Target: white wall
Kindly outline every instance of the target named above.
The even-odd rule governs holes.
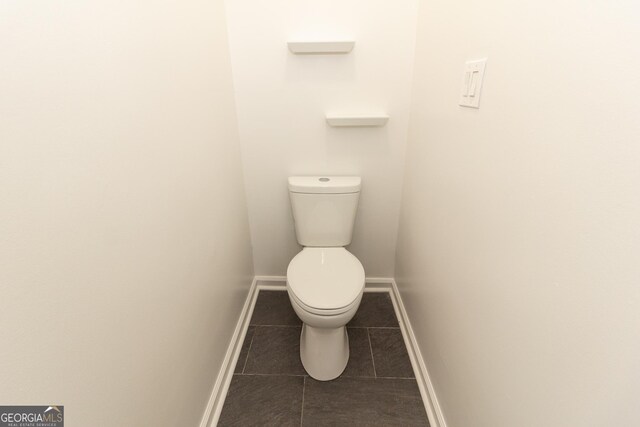
[[[637,2],[573,1],[567,0],[534,2],[429,0],[420,4],[411,123],[397,259],[397,280],[450,427],[577,426],[640,426],[640,285],[640,91],[638,43],[640,36],[640,7]],[[488,56],[480,111],[457,106],[464,60]]]
[[[63,404],[69,426],[194,426],[199,422],[251,281],[252,272],[249,237],[222,1],[164,2],[71,1],[51,2],[25,0],[0,2],[0,330],[0,403],[5,404]]]
[[[251,227],[255,272],[261,275],[284,275],[289,261],[300,249],[296,242],[288,196],[286,178],[291,175],[361,175],[363,186],[353,242],[350,249],[363,263],[367,276],[392,276],[393,270],[410,94],[410,83],[415,40],[416,0],[397,2],[386,0],[327,1],[295,0],[227,0],[230,42]],[[339,39],[356,39],[355,50],[350,55],[327,56],[296,56],[288,52],[286,42],[290,40]],[[325,112],[387,112],[391,118],[386,128],[354,129],[338,129],[327,127],[324,118]]]

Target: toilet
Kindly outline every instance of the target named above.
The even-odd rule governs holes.
[[[344,247],[351,243],[361,184],[361,177],[289,177],[288,184],[297,240],[304,248],[288,264],[286,289],[294,310],[303,323],[300,341],[300,355],[304,368],[313,379],[324,381],[335,379],[344,371],[349,358],[349,343],[346,325],[354,316],[360,304],[365,284],[365,275],[363,267],[359,260]]]

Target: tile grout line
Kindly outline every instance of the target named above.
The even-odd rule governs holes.
[[[377,378],[377,374],[375,366],[375,362],[373,353],[372,349],[372,345],[370,335],[369,328],[367,328],[367,334],[370,350],[372,358],[372,363],[374,371],[374,378]]]
[[[346,325],[347,329],[400,329],[400,327],[398,326],[352,326]]]
[[[385,379],[394,380],[415,380],[415,377],[409,377],[387,376],[378,376],[356,375],[342,376],[342,375],[338,378],[359,379],[378,379],[387,380]],[[309,376],[305,374],[298,374],[276,373],[237,373],[233,375],[246,376],[276,377],[301,377],[306,378]]]
[[[244,363],[243,368],[241,372],[241,374],[244,374],[249,357],[249,356],[256,331],[256,330],[255,326],[254,329],[253,334],[252,334],[250,343]]]
[[[301,409],[300,426],[302,427],[303,420],[304,402],[305,393],[306,383],[306,376],[304,376],[303,379],[303,385],[302,398]]]

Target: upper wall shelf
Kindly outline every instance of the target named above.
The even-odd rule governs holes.
[[[355,46],[355,41],[307,41],[305,42],[288,42],[288,46],[290,51],[295,54],[343,54],[351,52]]]
[[[327,114],[326,119],[328,124],[333,127],[376,127],[385,126],[389,118],[389,116],[385,114],[357,115],[339,115]]]

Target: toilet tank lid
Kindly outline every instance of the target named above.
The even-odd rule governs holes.
[[[297,193],[320,194],[332,194],[355,193],[359,192],[361,188],[361,178],[356,176],[294,176],[288,178],[289,190],[291,192]]]

